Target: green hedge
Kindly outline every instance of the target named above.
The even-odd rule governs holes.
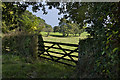
[[[2,53],[5,54],[11,54],[11,53],[16,55],[20,55],[28,57],[28,56],[32,56],[36,58],[37,58],[38,48],[38,36],[34,34],[27,34],[24,32],[20,33],[12,34],[6,34],[2,39]],[[39,37],[41,41],[43,40],[42,37],[43,36]],[[43,46],[45,45],[42,43],[40,43],[44,45]]]
[[[80,40],[79,45],[80,45],[79,48],[79,53],[78,57],[79,57],[77,68],[77,77],[82,78],[119,78],[119,69],[120,71],[119,62],[119,58],[117,54],[118,54],[117,50],[116,52],[112,52],[112,50],[113,49],[109,47],[107,50],[106,47],[107,46],[103,41],[102,39],[101,39],[88,38],[84,40]],[[112,48],[113,46],[113,45],[111,46]],[[109,52],[110,50],[111,52]]]

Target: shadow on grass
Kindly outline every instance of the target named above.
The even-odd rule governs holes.
[[[3,69],[2,67],[3,73],[3,78],[67,78],[71,77],[74,73],[74,68],[66,66],[62,64],[56,63],[55,62],[43,59],[40,59],[40,61],[38,60],[39,61],[34,61],[34,63],[26,63],[24,60],[26,59],[22,57],[22,59],[20,56],[10,55],[3,55],[3,60],[4,64],[2,65]]]
[[[50,36],[55,37],[62,37],[60,38],[64,37],[62,38],[73,37],[80,37],[78,36],[67,36],[59,35],[55,35],[51,34]]]
[[[55,35],[51,34],[50,36],[55,37],[65,37],[67,36],[59,35]]]

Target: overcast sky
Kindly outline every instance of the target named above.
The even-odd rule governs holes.
[[[46,6],[46,12],[47,10],[48,14],[44,15],[42,11],[43,10],[41,10],[37,12],[33,12],[32,10],[32,6],[30,6],[26,9],[28,10],[38,17],[39,17],[45,20],[45,22],[53,27],[56,26],[58,26],[59,21],[58,18],[60,18],[64,15],[58,15],[59,10],[56,10],[58,9],[52,8],[50,11]]]

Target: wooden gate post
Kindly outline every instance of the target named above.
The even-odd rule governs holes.
[[[80,61],[80,40],[79,38],[78,49],[78,64]]]
[[[76,77],[78,77],[79,78],[81,74],[80,69],[80,57],[81,59],[80,52],[80,39],[79,37],[78,49],[78,62],[76,68],[77,66],[76,70],[77,68],[77,73]]]
[[[43,54],[45,50],[44,45],[43,39],[41,34],[39,35],[38,36],[38,55],[40,58],[41,52]]]
[[[33,56],[37,61],[38,57],[37,55],[38,53],[38,38],[36,34],[34,36],[33,34],[32,42],[33,46],[32,44],[33,48],[32,47],[33,50]]]

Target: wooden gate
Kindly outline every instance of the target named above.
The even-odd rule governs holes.
[[[39,46],[38,51],[39,56],[38,54],[38,56],[41,58],[47,59],[50,60],[64,64],[71,66],[76,66],[78,59],[78,45],[76,44],[71,44],[63,43],[55,42],[45,41],[41,41],[43,42],[45,46],[43,47],[45,48],[43,52],[40,52],[40,45],[37,46]],[[41,42],[38,41],[39,45]],[[50,45],[47,45],[48,44]]]

